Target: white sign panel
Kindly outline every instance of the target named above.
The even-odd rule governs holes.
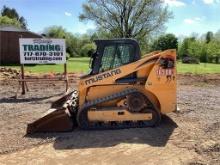
[[[61,64],[66,63],[66,53],[65,40],[63,39],[47,39],[27,38],[21,38],[19,39],[20,53],[20,63],[23,64]]]

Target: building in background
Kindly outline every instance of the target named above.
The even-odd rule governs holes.
[[[19,48],[19,38],[42,38],[42,36],[38,34],[31,32],[27,30],[11,26],[0,26],[0,65],[3,64],[18,64],[20,63]]]

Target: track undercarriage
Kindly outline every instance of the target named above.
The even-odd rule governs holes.
[[[42,132],[51,132],[70,131],[79,126],[82,129],[120,129],[127,128],[146,127],[158,125],[160,121],[160,113],[149,100],[146,96],[139,92],[135,89],[127,89],[120,92],[101,98],[89,101],[84,104],[80,110],[78,107],[78,92],[75,90],[67,95],[56,101],[52,105],[48,115],[28,125],[27,133]],[[118,103],[114,106],[102,106],[104,103],[115,100]]]

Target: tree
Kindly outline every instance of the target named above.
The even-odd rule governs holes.
[[[22,26],[19,21],[15,20],[17,19],[12,19],[6,16],[0,16],[0,25],[10,25],[21,28]]]
[[[201,42],[202,47],[201,45],[202,49],[201,47],[200,61],[206,63],[208,62],[208,58],[207,49],[207,44],[203,42],[202,44]]]
[[[215,40],[220,41],[220,28],[215,34],[214,36]]]
[[[6,16],[11,19],[16,20],[19,22],[22,28],[27,29],[27,23],[24,17],[20,16],[19,15],[15,9],[14,8],[10,8],[5,6],[3,6],[3,8],[1,12],[2,17],[3,16]]]
[[[187,48],[188,54],[189,55],[192,57],[196,57],[194,58],[199,59],[201,55],[203,49],[202,48],[203,46],[201,42],[196,40],[191,40],[189,43],[188,50]]]
[[[152,46],[152,49],[155,50],[160,50],[173,49],[177,49],[178,47],[178,41],[177,37],[173,34],[168,34],[160,36],[157,40],[155,40]]]
[[[107,32],[111,33],[112,37],[119,38],[135,38],[139,40],[144,38],[153,32],[159,31],[163,28],[165,23],[171,16],[171,14],[166,7],[163,6],[163,2],[160,0],[89,0],[83,4],[83,13],[79,16],[80,20],[90,20],[95,22],[99,28],[105,29]]]
[[[65,35],[65,37],[67,45],[67,52],[69,52],[70,56],[73,57],[78,56],[79,54],[77,44],[78,46],[78,38],[71,33],[70,32],[66,32]]]
[[[75,37],[70,33],[65,30],[62,26],[51,26],[49,27],[44,29],[44,35],[45,33],[46,37],[53,38],[62,38],[66,40],[66,49],[67,53],[69,53],[71,57],[76,56],[78,54],[76,50],[77,41],[76,37]]]
[[[88,57],[90,51],[91,52],[95,52],[96,47],[95,44],[91,43],[87,43],[89,44],[86,44],[82,47],[80,52],[80,56],[87,57]]]
[[[14,19],[14,18],[18,20],[19,19],[19,15],[15,9],[13,7],[12,9],[8,7],[4,6],[3,7],[1,14],[2,16],[6,16],[12,19]]]
[[[215,63],[219,63],[220,55],[220,48],[219,44],[220,46],[220,41],[212,41],[208,43],[207,46],[207,52],[209,60],[209,62],[213,62],[214,59],[215,61]]]
[[[27,23],[24,17],[22,15],[19,19],[19,22],[23,25],[21,26],[25,29],[27,29]]]
[[[48,27],[44,29],[44,33],[47,37],[54,38],[65,38],[66,36],[67,31],[61,26],[52,26]]]
[[[181,46],[180,47],[178,53],[179,57],[181,58],[187,55],[190,55],[189,48],[191,43],[195,41],[196,39],[193,37],[186,37],[188,38],[184,38],[184,39]]]
[[[100,39],[113,38],[112,34],[110,32],[106,31],[104,30],[106,29],[100,28],[98,30],[91,35],[91,40],[98,39]]]
[[[90,50],[94,49],[94,45],[91,40],[92,35],[90,36],[86,34],[84,35],[73,35],[72,33],[68,32],[61,26],[50,26],[52,27],[45,28],[44,33],[45,36],[51,38],[64,38],[66,41],[66,50],[68,54],[69,52],[70,57],[85,56],[87,56],[89,50]],[[94,36],[92,37],[97,37],[95,36]]]
[[[210,31],[206,33],[206,43],[207,43],[211,42],[214,37],[214,36],[213,32]]]
[[[194,57],[198,59],[199,58],[201,62],[212,62],[219,63],[220,55],[220,30],[215,33],[211,32],[210,31],[205,34],[203,34],[200,38],[190,37],[184,39],[181,45],[179,45],[179,50],[178,54],[182,57],[187,55],[188,56]]]

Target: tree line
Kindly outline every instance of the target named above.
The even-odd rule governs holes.
[[[87,56],[88,52],[96,49],[93,40],[98,39],[121,38],[135,38],[139,43],[143,54],[156,50],[177,49],[178,51],[178,58],[191,57],[195,58],[203,62],[214,62],[219,63],[220,51],[220,29],[217,33],[209,32],[201,36],[193,35],[189,37],[185,37],[183,40],[179,39],[173,34],[165,34],[165,23],[172,18],[172,13],[169,11],[167,6],[164,6],[161,0],[143,0],[139,1],[129,0],[96,0],[92,1],[87,1],[82,5],[83,10],[79,17],[80,21],[92,21],[96,23],[96,31],[87,33],[82,35],[73,34],[69,32],[61,26],[54,26],[48,27],[43,30],[43,34],[45,37],[56,38],[65,38],[67,47],[67,52],[69,57]],[[15,9],[4,6],[1,12],[0,21],[0,25],[11,25],[26,29],[28,28],[27,23],[23,16],[20,16]]]
[[[193,57],[197,59],[201,62],[210,62],[219,63],[220,61],[220,30],[219,30],[215,33],[214,33],[210,31],[203,35],[198,37],[199,36],[193,36],[184,38],[182,42],[179,43],[178,50],[178,54],[179,58],[182,58],[187,55]]]

